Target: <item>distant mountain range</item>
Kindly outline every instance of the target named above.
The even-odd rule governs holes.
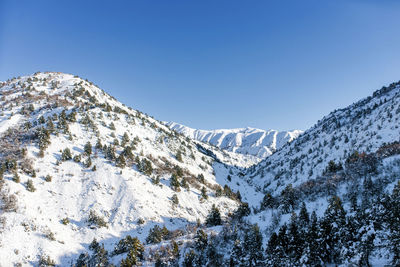
[[[251,155],[261,159],[263,159],[269,156],[281,147],[297,138],[297,137],[304,132],[300,130],[287,131],[265,130],[247,127],[247,128],[226,129],[204,130],[194,129],[175,122],[166,122],[165,124],[172,129],[192,139],[208,143],[224,150],[245,155]]]

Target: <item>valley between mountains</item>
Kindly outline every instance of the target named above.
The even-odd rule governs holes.
[[[171,122],[163,122],[123,104],[90,81],[73,75],[55,72],[38,73],[10,79],[0,84],[0,266],[328,266],[400,266],[400,83],[393,83],[378,90],[373,94],[347,107],[331,112],[306,131],[282,131],[247,128],[216,130],[199,130]]]

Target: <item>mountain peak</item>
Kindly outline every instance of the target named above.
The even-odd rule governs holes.
[[[194,129],[175,122],[165,122],[166,125],[172,129],[188,137],[199,141],[208,143],[224,150],[241,154],[253,156],[260,160],[272,154],[272,153],[286,144],[292,141],[299,136],[303,132],[300,130],[288,131],[264,130],[250,127],[242,128],[225,129],[205,130]]]

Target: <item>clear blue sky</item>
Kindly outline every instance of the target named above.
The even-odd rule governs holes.
[[[151,115],[158,119],[179,122],[192,127],[207,129],[241,127],[249,126],[267,129],[272,128],[280,130],[297,129],[306,129],[334,109],[342,107],[370,94],[384,85],[400,79],[400,9],[400,1],[379,0],[289,1],[284,0],[270,1],[172,1],[10,1],[0,0],[0,80],[41,71],[58,71],[76,74],[92,81],[127,105]]]

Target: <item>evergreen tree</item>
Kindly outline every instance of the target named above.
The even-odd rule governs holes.
[[[52,122],[51,118],[48,118],[48,122],[46,123],[46,127],[49,132],[50,133],[54,133],[55,129],[53,121]]]
[[[208,247],[207,245],[206,257],[208,261],[207,264],[207,266],[214,266],[216,267],[221,266],[222,262],[222,255],[219,254],[215,246],[212,242],[209,242]]]
[[[183,162],[182,155],[182,153],[179,149],[176,155],[176,159],[180,162]]]
[[[229,267],[244,266],[245,266],[243,260],[243,254],[242,245],[239,239],[235,240],[233,248],[230,256],[229,263]]]
[[[320,226],[320,234],[321,240],[320,244],[322,248],[321,251],[321,256],[325,263],[340,263],[342,259],[341,256],[341,250],[345,244],[343,241],[346,231],[346,214],[343,208],[341,198],[335,196],[330,199],[328,207],[322,220]]]
[[[263,200],[261,204],[261,209],[265,210],[265,209],[269,208],[273,208],[274,206],[275,201],[273,197],[270,193],[266,193],[264,196]]]
[[[296,197],[295,196],[295,192],[292,186],[292,184],[288,184],[285,188],[281,193],[281,203],[282,211],[285,213],[287,213],[293,210],[295,206],[295,201]]]
[[[205,182],[205,178],[203,174],[199,174],[197,177],[197,178],[200,182],[204,184]]]
[[[161,228],[157,225],[156,225],[151,229],[150,229],[148,237],[146,238],[146,242],[150,244],[153,243],[160,243],[166,237],[170,234],[167,228],[164,225],[163,228]]]
[[[134,253],[135,257],[140,258],[138,259],[143,259],[144,247],[141,243],[137,237],[132,237],[128,234],[126,237],[120,240],[114,249],[114,254],[118,255],[124,253],[131,251]]]
[[[177,206],[179,204],[179,200],[177,195],[175,194],[174,193],[171,199],[173,206]]]
[[[178,180],[178,178],[176,174],[172,174],[171,178],[170,179],[170,184],[171,188],[175,191],[179,191],[180,189],[180,184]]]
[[[391,250],[393,254],[393,258],[392,263],[395,266],[400,266],[400,182],[399,180],[394,188],[391,196],[388,198],[390,206],[387,206],[388,213],[386,218],[390,229],[390,234],[389,238],[391,246]]]
[[[89,156],[92,154],[92,146],[90,142],[89,141],[85,144],[84,149],[84,153]]]
[[[92,165],[92,161],[90,157],[89,156],[85,162],[84,166],[87,168],[88,168]]]
[[[205,187],[203,186],[201,190],[201,197],[206,200],[208,199],[208,197],[207,192]]]
[[[50,132],[46,129],[44,127],[40,127],[36,132],[36,136],[38,139],[38,143],[39,147],[41,150],[45,150],[48,146],[50,143]]]
[[[125,146],[125,147],[121,154],[125,156],[126,158],[127,159],[131,161],[134,159],[134,154],[132,152],[132,148],[129,146]]]
[[[117,157],[116,162],[116,166],[121,168],[125,168],[126,164],[125,158],[123,154],[121,154]]]
[[[194,267],[195,265],[194,266],[194,261],[196,256],[195,252],[192,250],[191,250],[187,253],[186,253],[184,258],[183,265],[185,267]]]
[[[300,226],[302,230],[304,230],[308,227],[310,220],[308,212],[306,207],[305,202],[302,202],[301,208],[299,214],[299,219],[298,217],[299,223],[299,228]]]
[[[307,232],[305,237],[306,246],[305,244],[304,263],[307,265],[313,266],[317,266],[320,264],[319,255],[319,251],[318,253],[319,246],[318,242],[319,238],[318,234],[319,230],[318,219],[316,214],[315,211],[313,211],[310,218],[310,224]]]
[[[248,203],[244,202],[242,202],[239,207],[234,214],[234,216],[233,217],[238,219],[240,220],[244,217],[250,215],[251,211],[249,207]]]
[[[297,216],[295,212],[293,212],[292,215],[288,229],[288,235],[289,241],[288,248],[289,256],[292,262],[297,265],[299,261],[302,254],[303,249],[304,241],[301,235],[300,231],[298,227]]]
[[[206,219],[206,223],[208,226],[212,226],[221,225],[222,223],[221,215],[219,210],[214,203],[212,206],[212,208]]]
[[[61,159],[63,161],[71,160],[72,158],[71,152],[69,148],[65,148],[62,152]]]
[[[201,229],[200,229],[196,232],[195,239],[195,248],[200,251],[201,251],[205,250],[208,244],[208,237],[206,233]]]
[[[89,249],[93,251],[93,254],[89,261],[88,267],[89,266],[107,267],[109,264],[108,256],[108,252],[104,249],[104,245],[102,244],[100,245],[95,238],[90,245],[89,248]]]
[[[100,139],[98,139],[96,143],[95,147],[97,150],[101,150],[103,147]]]
[[[147,175],[148,176],[150,176],[153,172],[153,168],[151,162],[145,158],[143,158],[140,162],[139,160],[138,169],[138,170]],[[138,160],[140,159],[138,158],[137,158]]]
[[[127,143],[128,144],[130,141],[129,137],[127,133],[127,132],[125,132],[122,138],[121,145],[121,146],[125,147]]]
[[[40,116],[38,120],[39,125],[40,124],[44,124],[45,122],[45,120],[43,116]]]
[[[26,186],[28,191],[32,192],[36,191],[36,189],[33,184],[33,181],[30,179],[28,179]]]
[[[262,235],[259,228],[257,224],[253,224],[248,230],[245,234],[243,245],[246,249],[245,252],[247,255],[246,259],[248,260],[247,265],[248,266],[250,267],[263,266],[265,265],[262,245]]]

